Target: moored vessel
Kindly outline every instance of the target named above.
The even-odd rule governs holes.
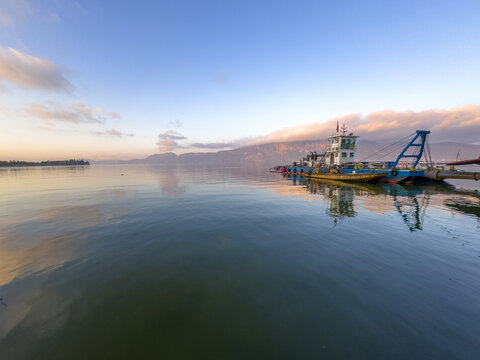
[[[368,182],[378,181],[396,183],[407,183],[431,181],[441,181],[445,179],[465,179],[480,180],[480,172],[458,171],[454,166],[450,166],[449,170],[445,170],[445,165],[434,164],[432,160],[428,140],[429,130],[419,130],[400,140],[377,151],[373,155],[384,157],[396,151],[398,155],[394,161],[356,161],[356,141],[359,136],[347,132],[345,124],[339,132],[337,124],[337,133],[328,137],[331,148],[322,154],[312,152],[298,162],[289,165],[284,164],[271,169],[271,171],[298,176],[303,176],[311,178],[321,178],[326,179],[330,177],[342,181],[361,181],[362,177]]]

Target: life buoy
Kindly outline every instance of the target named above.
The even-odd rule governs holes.
[[[360,163],[356,166],[360,169],[363,169],[364,166],[363,163]]]
[[[403,162],[402,164],[402,168],[405,169],[409,168],[408,167],[408,163],[407,162]]]
[[[320,168],[316,168],[315,173],[318,174],[320,173]]]
[[[394,168],[391,170],[391,175],[394,176],[394,177],[398,175],[398,171]]]

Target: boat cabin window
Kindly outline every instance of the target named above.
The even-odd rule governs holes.
[[[342,150],[343,149],[353,150],[355,146],[355,139],[342,139],[341,146]]]

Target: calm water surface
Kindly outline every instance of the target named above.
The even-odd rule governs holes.
[[[348,185],[304,181],[266,172],[263,168],[167,169],[136,165],[92,166],[88,167],[0,169],[0,359],[445,359],[479,359],[480,347],[480,196],[477,183],[461,183],[464,191],[445,185],[412,186]]]

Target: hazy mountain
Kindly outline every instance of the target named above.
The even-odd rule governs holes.
[[[317,153],[322,153],[330,147],[327,141],[298,141],[296,142],[273,143],[249,146],[231,150],[207,153],[189,153],[178,155],[172,153],[156,154],[147,157],[143,159],[137,159],[125,161],[99,161],[95,163],[134,163],[157,164],[170,164],[174,163],[191,164],[200,164],[260,162],[273,165],[294,161],[302,158],[311,151],[317,151]],[[466,159],[477,158],[480,154],[480,145],[465,144],[448,142],[430,144],[433,159],[437,161],[455,160],[459,151],[461,159]],[[374,154],[379,150],[390,145],[372,141],[359,141],[357,147],[356,160],[394,160],[401,149],[396,149],[390,153],[384,151]]]

